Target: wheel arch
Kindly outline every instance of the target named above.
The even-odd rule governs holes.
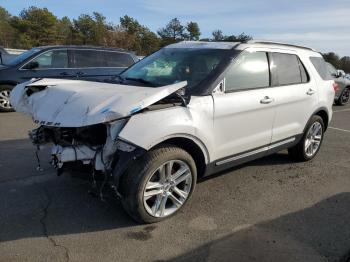
[[[326,131],[329,123],[329,113],[327,109],[328,108],[323,107],[321,108],[320,108],[314,112],[314,113],[310,118],[314,115],[317,115],[321,117],[324,123],[325,129]]]
[[[190,154],[194,160],[197,168],[197,175],[198,177],[202,177],[205,173],[206,167],[209,162],[209,154],[207,149],[203,143],[199,140],[191,136],[182,134],[181,134],[163,138],[165,139],[161,141],[156,144],[149,149],[150,150],[164,144],[170,144],[178,147],[181,148]]]

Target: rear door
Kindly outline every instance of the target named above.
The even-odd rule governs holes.
[[[129,66],[134,63],[134,61],[130,54],[121,52],[105,50],[83,49],[74,49],[70,51],[73,58],[73,63],[76,70],[76,77],[82,80],[98,81],[105,82],[110,82],[122,71]]]
[[[216,159],[219,159],[217,165],[225,164],[231,161],[247,156],[266,152],[266,147],[271,143],[272,127],[275,112],[274,105],[274,101],[271,92],[267,52],[261,51],[248,50],[243,52],[233,61],[231,66],[225,71],[221,77],[225,87],[223,92],[213,92],[214,106],[214,126]]]
[[[269,52],[269,59],[271,71],[271,78],[272,82],[271,95],[275,98],[276,113],[273,128],[272,143],[288,139],[293,140],[296,136],[302,134],[307,122],[311,116],[318,103],[317,85],[314,80],[306,69],[301,59],[296,53],[288,52],[281,50],[281,52]]]

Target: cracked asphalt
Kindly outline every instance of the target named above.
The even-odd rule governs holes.
[[[181,213],[161,223],[149,225],[138,225],[125,214],[119,202],[110,198],[103,202],[88,194],[89,182],[65,175],[58,178],[48,163],[48,148],[40,152],[44,171],[37,171],[34,150],[27,138],[27,131],[34,127],[30,119],[18,113],[0,113],[0,261],[222,261],[350,261],[350,141],[350,106],[336,108],[333,118],[318,156],[309,163],[293,163],[284,151],[213,176],[200,182],[191,200]]]

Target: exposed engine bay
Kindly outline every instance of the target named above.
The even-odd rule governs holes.
[[[52,144],[51,155],[51,163],[57,171],[57,176],[66,171],[70,172],[79,170],[85,172],[85,178],[91,180],[96,188],[96,180],[102,180],[102,184],[100,185],[98,194],[102,200],[103,196],[102,190],[108,184],[117,196],[120,197],[118,190],[119,177],[126,168],[129,161],[135,157],[142,154],[144,150],[128,143],[118,139],[118,134],[127,122],[128,119],[122,119],[106,124],[99,124],[85,127],[75,128],[42,126],[31,131],[29,136],[33,144],[37,146],[38,151],[43,144]],[[40,160],[37,151],[38,165],[40,169]]]
[[[52,159],[52,163],[59,173],[63,172],[65,163],[80,161],[82,164],[91,166],[92,169],[104,172],[112,168],[113,157],[110,157],[119,149],[129,153],[136,148],[116,138],[118,134],[127,121],[127,119],[123,119],[106,124],[100,124],[84,127],[75,128],[65,127],[40,126],[39,128],[32,130],[29,134],[30,138],[34,145],[40,146],[41,145],[51,143],[53,144],[51,152]]]

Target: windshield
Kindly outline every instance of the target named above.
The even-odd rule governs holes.
[[[22,62],[34,54],[40,51],[42,49],[37,48],[33,48],[29,50],[22,53],[9,61],[6,65],[13,66],[18,64]]]
[[[187,80],[188,84],[186,91],[196,86],[210,75],[223,59],[228,50],[216,49],[176,48],[164,48],[143,59],[125,71],[121,75],[122,79],[140,82],[147,86],[151,86],[155,87],[167,85]]]

